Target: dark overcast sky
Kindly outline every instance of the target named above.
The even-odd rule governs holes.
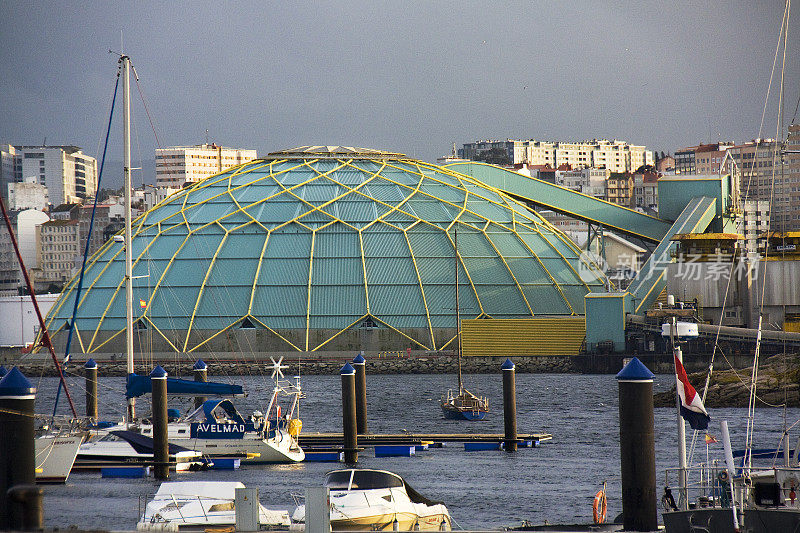
[[[664,151],[711,140],[745,141],[757,136],[783,9],[783,2],[528,2],[388,2],[357,0],[346,2],[212,2],[65,2],[41,4],[5,0],[0,18],[0,144],[75,144],[95,156],[104,131],[117,63],[108,50],[119,50],[122,31],[126,52],[132,57],[162,145],[190,145],[209,140],[228,146],[258,149],[259,154],[305,144],[337,144],[397,151],[430,161],[450,151],[452,144],[487,138],[535,138],[541,140],[621,139]],[[792,115],[800,90],[800,27],[790,25],[789,68],[786,84],[787,115]],[[134,85],[135,127],[133,158],[152,159],[155,140]],[[775,107],[770,106],[763,137],[775,137]],[[109,159],[122,159],[116,127]],[[800,17],[796,5],[791,23]]]

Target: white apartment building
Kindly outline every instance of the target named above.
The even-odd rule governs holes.
[[[34,209],[42,211],[46,210],[50,202],[47,187],[38,183],[37,179],[32,177],[28,181],[22,182],[14,182],[8,183],[8,206],[12,210]]]
[[[96,192],[97,180],[97,163],[96,159],[83,153],[79,147],[71,146],[17,146],[15,152],[15,157],[19,166],[19,173],[16,181],[28,182],[33,181],[47,187],[50,201],[56,205],[64,203],[80,202],[86,199],[93,198]]]
[[[196,182],[223,171],[231,167],[256,159],[257,155],[256,150],[230,148],[219,146],[215,144],[203,144],[194,146],[180,146],[157,149],[155,157],[156,167],[156,186],[161,187],[180,189],[186,183]]]
[[[574,168],[600,168],[615,172],[633,172],[643,165],[653,165],[653,154],[643,146],[633,145],[623,141],[595,140],[579,142],[561,142],[529,140],[523,141],[510,139],[505,141],[480,141],[464,144],[463,149],[459,151],[459,156],[472,160],[485,160],[488,153],[495,157],[504,153],[509,165],[524,163],[532,165],[548,165],[555,169],[567,163]]]
[[[38,267],[38,263],[36,243],[36,227],[48,221],[49,217],[44,212],[33,209],[27,209],[20,211],[11,211],[9,215],[18,245],[26,267],[30,271]],[[18,289],[24,282],[20,269],[19,262],[14,251],[10,236],[5,224],[0,223],[0,295],[18,295]]]

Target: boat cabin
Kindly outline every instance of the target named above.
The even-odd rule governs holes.
[[[403,479],[398,475],[387,471],[364,469],[346,469],[331,471],[326,476],[325,485],[332,491],[366,490],[375,489],[379,489],[400,488],[405,486]]]

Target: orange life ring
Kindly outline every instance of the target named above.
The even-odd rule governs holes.
[[[607,502],[606,495],[604,489],[597,492],[594,498],[593,509],[593,519],[595,524],[602,524],[605,522],[607,509]]]

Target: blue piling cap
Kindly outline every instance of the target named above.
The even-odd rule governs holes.
[[[19,398],[24,399],[28,397],[32,397],[36,394],[36,389],[32,384],[15,365],[0,381],[0,397],[11,398]]]
[[[516,369],[514,363],[509,359],[511,358],[507,358],[500,368],[503,370],[512,370]]]
[[[0,366],[0,378],[4,377],[8,372],[8,371],[5,366],[1,365]]]
[[[205,370],[207,369],[207,365],[202,359],[198,359],[196,363],[194,364],[193,369],[194,370]]]
[[[360,352],[353,360],[353,363],[356,364],[365,364],[365,359]]]
[[[351,363],[345,363],[345,365],[341,368],[340,373],[340,375],[354,375],[355,373],[355,369],[349,364]]]
[[[157,365],[151,372],[149,376],[152,380],[153,378],[157,379],[162,379],[167,377],[167,372],[159,365]]]
[[[637,357],[633,357],[628,363],[616,376],[616,380],[635,381],[651,381],[654,379],[654,375]]]
[[[97,363],[91,358],[84,364],[84,369],[97,369],[98,367]]]

